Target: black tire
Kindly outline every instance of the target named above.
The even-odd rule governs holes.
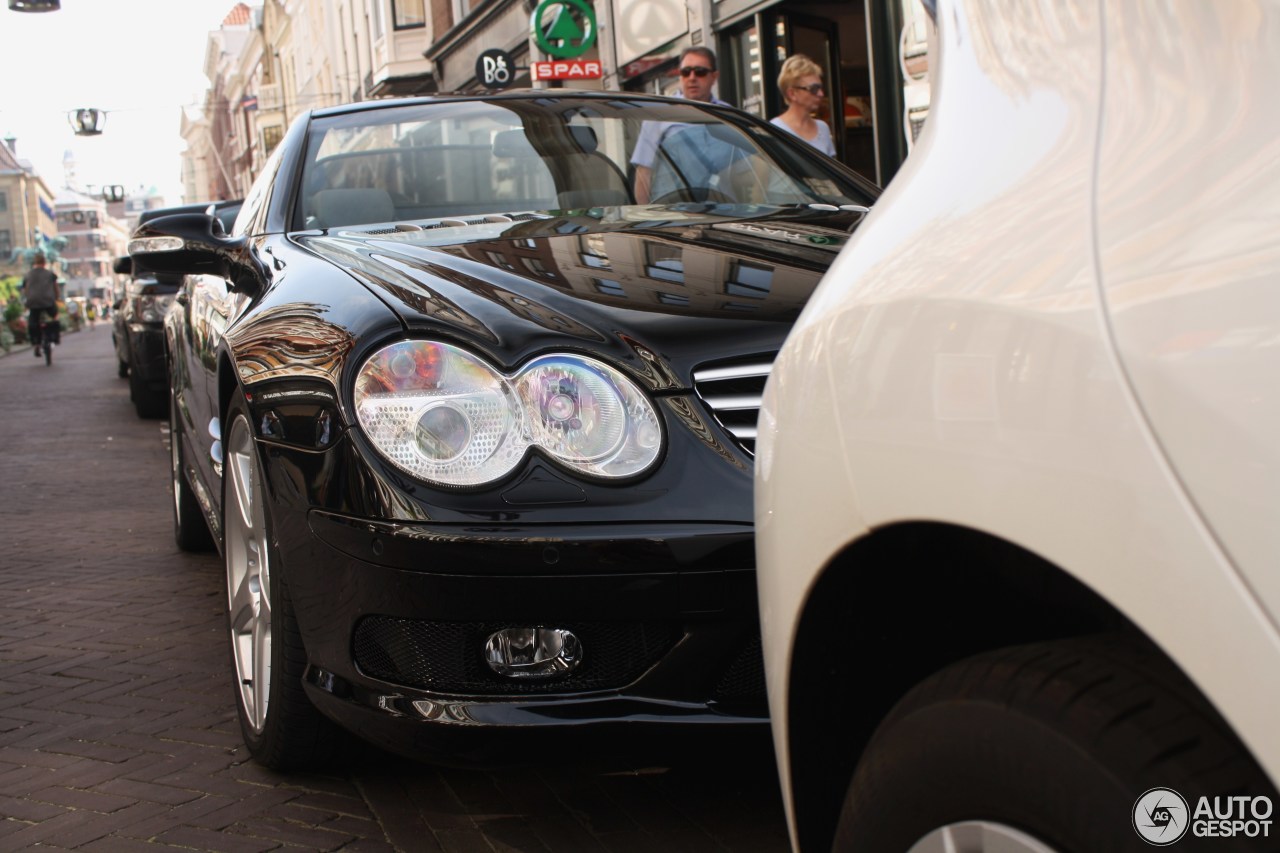
[[[880,724],[858,765],[844,800],[833,851],[907,851],[924,838],[937,839],[939,828],[977,822],[1021,832],[1053,850],[1086,853],[1151,850],[1135,828],[1134,808],[1142,794],[1154,788],[1170,788],[1183,796],[1193,814],[1199,796],[1266,795],[1276,804],[1275,789],[1218,715],[1157,651],[1116,636],[1035,644],[988,653],[954,665],[925,680],[905,696]],[[1189,830],[1177,843],[1176,850],[1251,851],[1276,849],[1275,833],[1270,839],[1197,838]],[[965,851],[990,849],[976,842]]]
[[[319,712],[304,693],[302,678],[308,661],[281,566],[263,483],[261,455],[256,445],[242,393],[235,395],[225,421],[222,517],[224,563],[228,594],[228,629],[236,704],[243,740],[256,761],[270,769],[285,770],[323,767],[339,754],[346,742],[345,734]],[[263,618],[269,621],[269,649],[262,651],[260,631],[253,632],[253,620]],[[264,656],[269,660],[265,686],[251,664]],[[250,488],[239,491],[238,478],[248,475]],[[242,514],[243,499],[236,495],[247,495],[250,509]],[[249,650],[236,638],[253,643]],[[255,590],[267,590],[265,597]]]
[[[166,416],[168,409],[166,392],[153,390],[149,388],[138,369],[131,366],[129,370],[130,396],[133,403],[138,417],[142,419],[160,419]]]
[[[170,403],[170,439],[171,483],[173,498],[174,540],[179,549],[189,552],[201,552],[213,549],[214,541],[208,525],[193,489],[190,485],[182,464],[184,445],[175,403]]]

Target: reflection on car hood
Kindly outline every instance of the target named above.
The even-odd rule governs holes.
[[[631,221],[602,222],[599,217],[531,216],[523,221],[484,219],[410,231],[384,227],[336,229],[326,234],[298,234],[299,243],[349,271],[386,300],[410,329],[430,331],[444,325],[491,349],[521,358],[535,350],[564,345],[566,336],[591,349],[620,349],[618,356],[629,359],[640,345],[661,354],[679,374],[705,360],[775,351],[859,217],[859,213],[826,214],[822,220],[809,213],[741,218],[686,214],[675,208],[616,208],[642,213]]]

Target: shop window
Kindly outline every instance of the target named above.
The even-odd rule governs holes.
[[[394,30],[400,30],[421,27],[425,26],[426,20],[425,0],[392,0]]]
[[[753,20],[727,33],[724,38],[721,53],[721,87],[725,90],[721,95],[745,110],[763,118],[767,112],[767,103],[765,95],[764,68],[757,22]]]

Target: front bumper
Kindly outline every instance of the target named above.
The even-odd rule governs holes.
[[[162,323],[146,323],[130,322],[125,329],[128,339],[129,361],[130,370],[137,373],[141,381],[154,390],[167,389],[168,385],[164,327]]]
[[[751,725],[767,722],[758,630],[751,527],[738,524],[485,525],[377,523],[313,509],[308,516],[310,534],[305,548],[287,548],[290,592],[309,657],[305,688],[318,707],[345,727],[386,748],[411,755],[466,752],[467,732],[560,727],[720,723]],[[530,625],[569,628],[583,641],[582,666],[559,681],[536,683],[506,679],[489,670],[483,658],[483,641],[498,628]]]

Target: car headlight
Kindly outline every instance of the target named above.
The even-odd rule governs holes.
[[[161,322],[174,300],[174,294],[143,294],[136,297],[134,315],[136,319],[145,322]]]
[[[451,344],[406,340],[376,351],[361,367],[354,386],[357,421],[378,452],[398,468],[415,477],[440,484],[464,486],[494,482],[514,470],[530,447],[537,447],[568,468],[589,476],[614,479],[640,474],[656,461],[663,441],[657,412],[642,391],[622,373],[594,359],[568,354],[541,356],[508,377],[481,359]]]

